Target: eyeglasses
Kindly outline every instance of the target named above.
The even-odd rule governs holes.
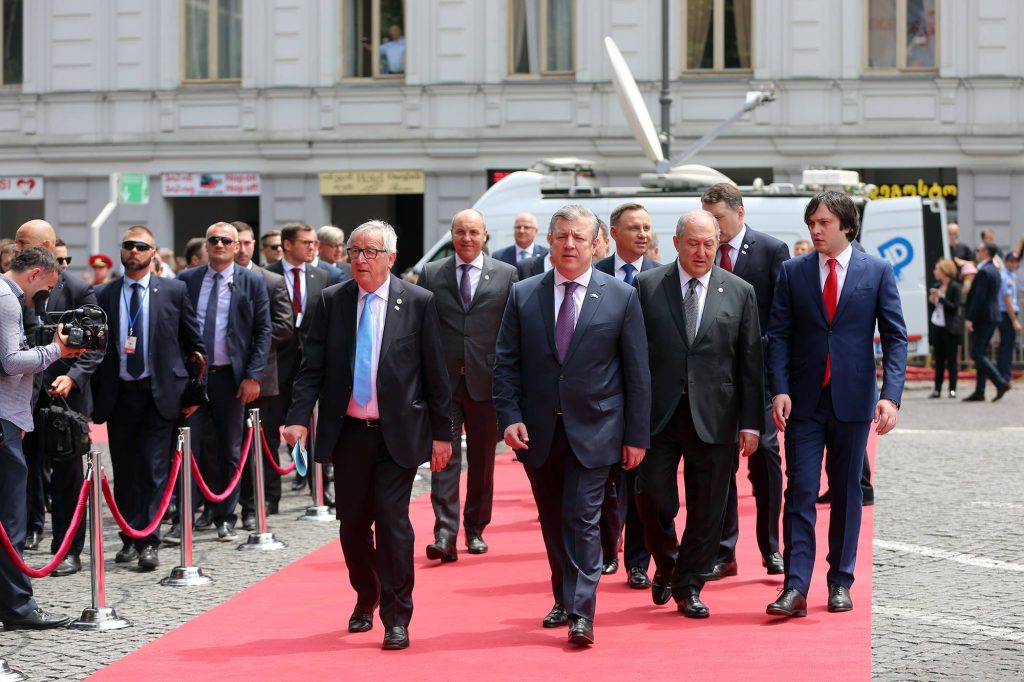
[[[355,261],[361,253],[367,261],[376,259],[379,253],[388,253],[388,250],[373,248],[357,248],[351,247],[346,249],[349,259]]]
[[[61,265],[68,265],[72,262],[72,257],[68,256],[69,257],[56,257],[57,262]]]
[[[121,243],[121,248],[126,251],[136,250],[141,253],[146,252],[154,248],[153,246],[144,242],[131,240],[127,240]]]
[[[207,238],[207,243],[215,247],[218,243],[229,246],[235,242],[233,238],[222,236],[212,236]]]

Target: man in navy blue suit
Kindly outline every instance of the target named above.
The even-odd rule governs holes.
[[[581,646],[592,645],[597,585],[603,568],[598,519],[611,466],[637,467],[649,444],[651,386],[645,329],[636,289],[592,268],[593,243],[597,235],[597,218],[586,206],[568,205],[553,214],[548,233],[554,270],[513,285],[499,332],[493,379],[494,402],[504,439],[524,465],[539,512],[541,528],[551,572],[551,586],[556,604],[542,622],[544,628],[570,624],[569,643]]]
[[[828,611],[836,613],[854,608],[850,594],[861,522],[862,494],[859,482],[871,422],[880,436],[895,428],[905,377],[907,346],[906,330],[895,276],[890,263],[854,249],[851,243],[858,233],[858,211],[852,200],[842,192],[828,191],[811,198],[804,215],[815,251],[783,263],[769,319],[768,369],[772,396],[772,418],[778,430],[784,431],[787,482],[783,520],[785,573],[784,588],[778,599],[766,608],[769,615],[804,617],[815,556],[815,501],[819,487],[823,453],[828,449],[827,471],[832,498],[829,525]],[[883,381],[880,393],[875,380],[874,335],[876,324],[881,338]]]
[[[96,291],[97,302],[107,315],[110,338],[102,361],[92,378],[95,424],[108,423],[109,445],[114,477],[114,498],[126,521],[136,529],[147,526],[159,510],[160,499],[168,480],[176,424],[181,413],[191,413],[192,408],[182,411],[181,398],[189,378],[186,363],[192,352],[206,353],[191,300],[184,283],[151,275],[151,263],[156,245],[150,229],[138,224],[127,229],[122,240],[120,255],[125,275],[104,285]],[[122,533],[123,546],[114,559],[119,563],[135,561],[145,570],[154,570],[159,564],[157,550],[160,538],[158,529],[148,536],[134,541]]]
[[[209,419],[216,449],[203,458],[208,483],[217,493],[225,490],[237,468],[240,457],[245,406],[258,398],[271,343],[271,327],[268,292],[262,277],[236,264],[234,258],[239,246],[237,229],[229,223],[219,222],[208,227],[206,245],[209,261],[207,265],[183,271],[179,277],[187,286],[207,352],[207,367],[209,404],[201,406],[191,417],[188,424],[196,434],[201,434]],[[241,492],[237,485],[227,499],[213,506],[212,518],[220,541],[235,541],[236,508]],[[193,439],[193,450],[197,458],[202,456],[202,438]],[[255,438],[249,456],[258,456],[261,450]]]
[[[514,226],[514,234],[515,244],[495,251],[492,255],[494,259],[505,262],[514,266],[530,258],[541,257],[548,253],[548,249],[541,245],[534,243],[538,229],[536,217],[532,213],[524,212],[516,216]]]
[[[965,306],[965,328],[971,335],[971,357],[977,367],[977,384],[974,392],[962,400],[966,402],[984,401],[986,380],[991,380],[996,387],[996,394],[993,401],[1001,399],[1011,386],[1010,381],[1000,373],[988,355],[988,347],[1000,319],[999,306],[999,298],[1001,294],[1001,275],[991,259],[998,254],[998,248],[994,243],[982,241],[976,249],[978,273],[969,290]]]
[[[645,544],[643,527],[634,499],[637,469],[625,471],[620,467],[612,467],[606,488],[600,526],[603,558],[602,574],[607,575],[614,574],[618,569],[618,543],[625,527],[624,561],[627,571],[627,584],[634,589],[646,589],[651,585],[648,573],[650,554]],[[630,202],[617,206],[610,215],[611,236],[615,243],[615,253],[594,263],[594,268],[632,285],[637,273],[657,268],[659,263],[645,255],[654,236],[650,214],[642,204]]]

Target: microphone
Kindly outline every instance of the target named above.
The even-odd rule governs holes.
[[[229,290],[232,294],[235,288],[235,284],[233,280],[228,282],[228,286]]]

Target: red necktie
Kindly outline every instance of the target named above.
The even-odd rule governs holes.
[[[826,279],[823,291],[824,304],[826,309],[828,319],[830,323],[832,322],[836,311],[838,295],[838,279],[836,271],[837,260],[834,258],[828,258],[828,264],[830,269]],[[824,378],[822,384],[823,387],[829,384],[831,379],[830,362],[830,354],[827,358]]]
[[[301,276],[301,272],[299,268],[292,268],[293,278],[293,292],[292,299],[293,311],[295,315],[301,314],[302,308]]]
[[[729,244],[722,244],[719,249],[721,255],[719,264],[721,268],[729,272],[732,272],[733,267],[730,255],[731,247]]]

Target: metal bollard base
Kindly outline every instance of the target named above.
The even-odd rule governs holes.
[[[258,532],[252,532],[249,536],[246,542],[239,545],[237,549],[243,551],[270,551],[284,549],[285,547],[284,543],[277,541],[271,532],[262,533]]]
[[[335,515],[331,513],[327,506],[312,506],[307,508],[305,514],[299,517],[298,520],[303,521],[327,522],[336,520]]]
[[[24,674],[17,670],[10,668],[6,660],[0,657],[0,682],[21,682],[27,679]]]
[[[168,576],[160,580],[160,584],[164,586],[182,587],[199,586],[207,585],[213,582],[211,578],[205,575],[200,567],[192,566],[177,566],[173,568]]]
[[[72,622],[68,627],[72,629],[96,631],[103,631],[119,629],[132,626],[132,622],[117,615],[114,609],[110,607],[98,608],[89,607],[83,610],[82,614],[78,620]]]

